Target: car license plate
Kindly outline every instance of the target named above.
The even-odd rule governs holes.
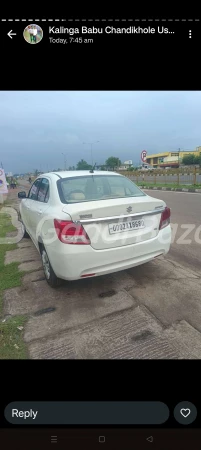
[[[109,233],[112,234],[129,231],[141,229],[145,228],[144,220],[143,219],[140,219],[136,220],[124,222],[112,223],[109,224]]]

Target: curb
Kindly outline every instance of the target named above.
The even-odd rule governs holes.
[[[200,193],[201,193],[201,189],[190,189],[182,188],[184,189],[178,188],[169,188],[163,187],[147,186],[137,186],[140,188],[147,190],[157,190],[170,191],[183,192]]]

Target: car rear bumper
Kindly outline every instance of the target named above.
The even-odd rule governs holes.
[[[121,247],[102,250],[95,250],[89,245],[73,245],[63,244],[58,240],[53,244],[46,247],[49,258],[54,271],[57,277],[67,280],[74,280],[82,278],[85,275],[95,274],[95,276],[103,275],[131,268],[145,263],[150,261],[161,254],[167,254],[169,250],[171,242],[171,228],[169,224],[167,227],[159,231],[158,235],[152,239],[135,244]]]

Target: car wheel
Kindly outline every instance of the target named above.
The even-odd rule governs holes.
[[[41,246],[41,258],[44,272],[47,283],[53,288],[55,288],[61,285],[61,282],[62,280],[58,278],[55,274],[48,257],[46,250],[44,246]]]

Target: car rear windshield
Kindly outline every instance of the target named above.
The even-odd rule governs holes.
[[[120,198],[135,197],[145,196],[145,194],[131,181],[125,177],[121,176],[113,175],[94,175],[89,176],[80,176],[61,179],[58,182],[58,187],[60,198],[63,203],[76,203],[93,201],[100,200]]]

